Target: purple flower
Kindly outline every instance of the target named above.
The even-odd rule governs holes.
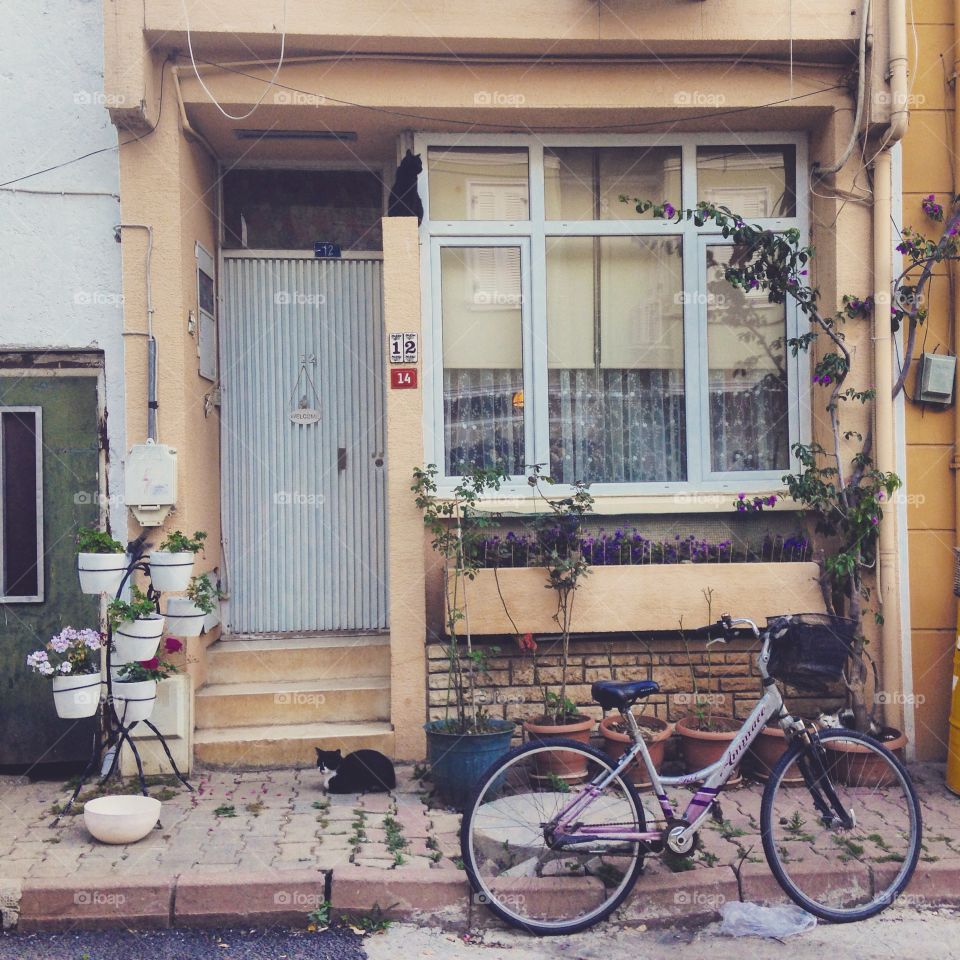
[[[663,204],[663,214],[665,218],[671,219],[676,215],[676,210],[671,203],[668,201]]]

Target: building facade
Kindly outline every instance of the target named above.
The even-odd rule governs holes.
[[[442,577],[410,490],[414,468],[434,462],[447,489],[468,464],[506,463],[510,478],[495,506],[517,518],[532,510],[528,475],[537,463],[561,485],[591,481],[597,525],[651,541],[774,542],[780,552],[761,563],[629,567],[591,583],[577,616],[580,699],[599,670],[651,671],[665,689],[657,710],[672,711],[684,683],[674,642],[644,639],[705,618],[703,588],[714,590],[714,611],[756,616],[822,607],[816,565],[806,553],[783,555],[800,522],[789,501],[734,528],[735,497],[780,494],[793,443],[825,437],[808,358],[791,356],[783,340],[803,331],[796,309],[728,291],[721,278],[731,250],[717,230],[637,210],[637,198],[687,209],[702,201],[726,205],[774,231],[794,229],[816,248],[814,282],[829,305],[849,294],[888,303],[893,262],[891,145],[905,132],[906,22],[903,2],[807,4],[802,11],[737,0],[491,3],[360,3],[337,8],[148,0],[140,7],[105,0],[105,92],[119,135],[122,220],[152,227],[151,289],[144,274],[146,235],[122,236],[126,325],[151,312],[158,349],[159,440],[178,450],[178,501],[166,526],[209,532],[205,558],[225,590],[221,627],[188,645],[187,675],[167,722],[197,760],[224,764],[308,763],[315,745],[377,746],[405,759],[424,755],[422,722],[441,707]],[[882,526],[876,593],[885,624],[868,628],[887,688],[912,691],[901,606],[898,517],[893,510]],[[513,716],[534,710],[526,663],[502,647],[489,663],[490,709]],[[890,332],[867,320],[849,330],[859,388],[891,380]],[[125,359],[127,447],[147,435],[146,352],[129,343]],[[522,573],[507,599],[538,635],[556,632],[540,602],[543,584]],[[875,425],[877,465],[896,467],[895,411],[879,389]],[[750,650],[726,653],[726,706],[740,712],[750,684]],[[490,611],[478,634],[502,639],[519,626]],[[886,704],[888,723],[914,731],[902,696]],[[868,161],[874,184],[871,203],[853,203]]]
[[[28,674],[24,657],[66,626],[96,626],[100,614],[94,598],[81,596],[76,576],[75,535],[80,524],[106,524],[119,539],[126,536],[127,519],[121,496],[126,438],[124,394],[124,319],[121,263],[118,140],[103,89],[103,11],[100,3],[50,0],[11,9],[0,47],[5,67],[3,96],[4,136],[0,145],[0,217],[5,225],[0,243],[0,441],[3,469],[2,559],[0,565],[3,614],[0,648],[4,679],[0,710],[0,766],[22,769],[74,761],[88,750],[90,724],[74,724],[68,729],[55,717],[47,680]]]

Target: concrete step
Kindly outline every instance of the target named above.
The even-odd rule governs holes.
[[[241,769],[262,769],[289,767],[312,767],[316,764],[315,749],[341,749],[345,754],[363,748],[371,748],[393,756],[394,734],[390,724],[383,722],[352,722],[348,723],[314,723],[239,727],[196,730],[194,742],[195,760],[203,765]]]
[[[352,677],[318,680],[267,681],[213,684],[207,684],[198,691],[195,698],[195,725],[197,729],[227,728],[266,724],[282,725],[344,721],[387,721],[390,716],[390,683],[388,677]]]
[[[207,649],[207,683],[214,684],[268,681],[317,680],[358,676],[387,677],[390,671],[389,635],[384,633],[304,636],[286,634],[241,636],[228,634]]]

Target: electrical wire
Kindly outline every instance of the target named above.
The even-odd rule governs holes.
[[[165,72],[165,68],[170,59],[169,56],[164,62],[161,68],[158,114],[156,123],[144,133],[121,142],[95,150],[40,170],[0,183],[0,188],[4,188],[31,178],[66,167],[82,160],[114,150],[118,150],[123,146],[144,140],[156,131],[159,125],[162,115]]]
[[[346,106],[386,115],[435,123],[444,123],[469,127],[489,127],[516,131],[518,127],[533,132],[555,132],[561,130],[592,131],[645,128],[704,120],[769,108],[804,99],[844,88],[842,84],[829,85],[813,91],[757,105],[713,111],[688,117],[588,126],[582,124],[552,125],[539,127],[518,123],[511,124],[413,113],[351,101],[273,81],[268,81],[251,73],[223,64],[198,58],[199,63],[247,78],[272,85],[278,88],[342,106]]]
[[[212,103],[223,116],[230,120],[239,121],[247,119],[254,114],[276,82],[284,62],[287,18],[287,0],[283,0],[283,14],[280,50],[279,57],[276,68],[270,82],[261,95],[246,114],[234,115],[227,112],[216,99],[201,77],[197,64],[192,44],[192,38],[187,5],[187,0],[180,0],[185,20],[188,48],[195,75],[200,85]]]

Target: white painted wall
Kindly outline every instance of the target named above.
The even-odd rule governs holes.
[[[118,150],[112,150],[0,189],[0,348],[98,348],[104,350],[110,467],[109,480],[111,495],[121,494],[124,439],[121,253],[112,228],[120,220]],[[4,4],[4,29],[0,34],[0,184],[98,149],[117,146],[117,133],[108,116],[103,95],[103,29],[101,0],[33,0]],[[126,530],[125,509],[115,496],[110,507],[111,527],[121,540]]]

